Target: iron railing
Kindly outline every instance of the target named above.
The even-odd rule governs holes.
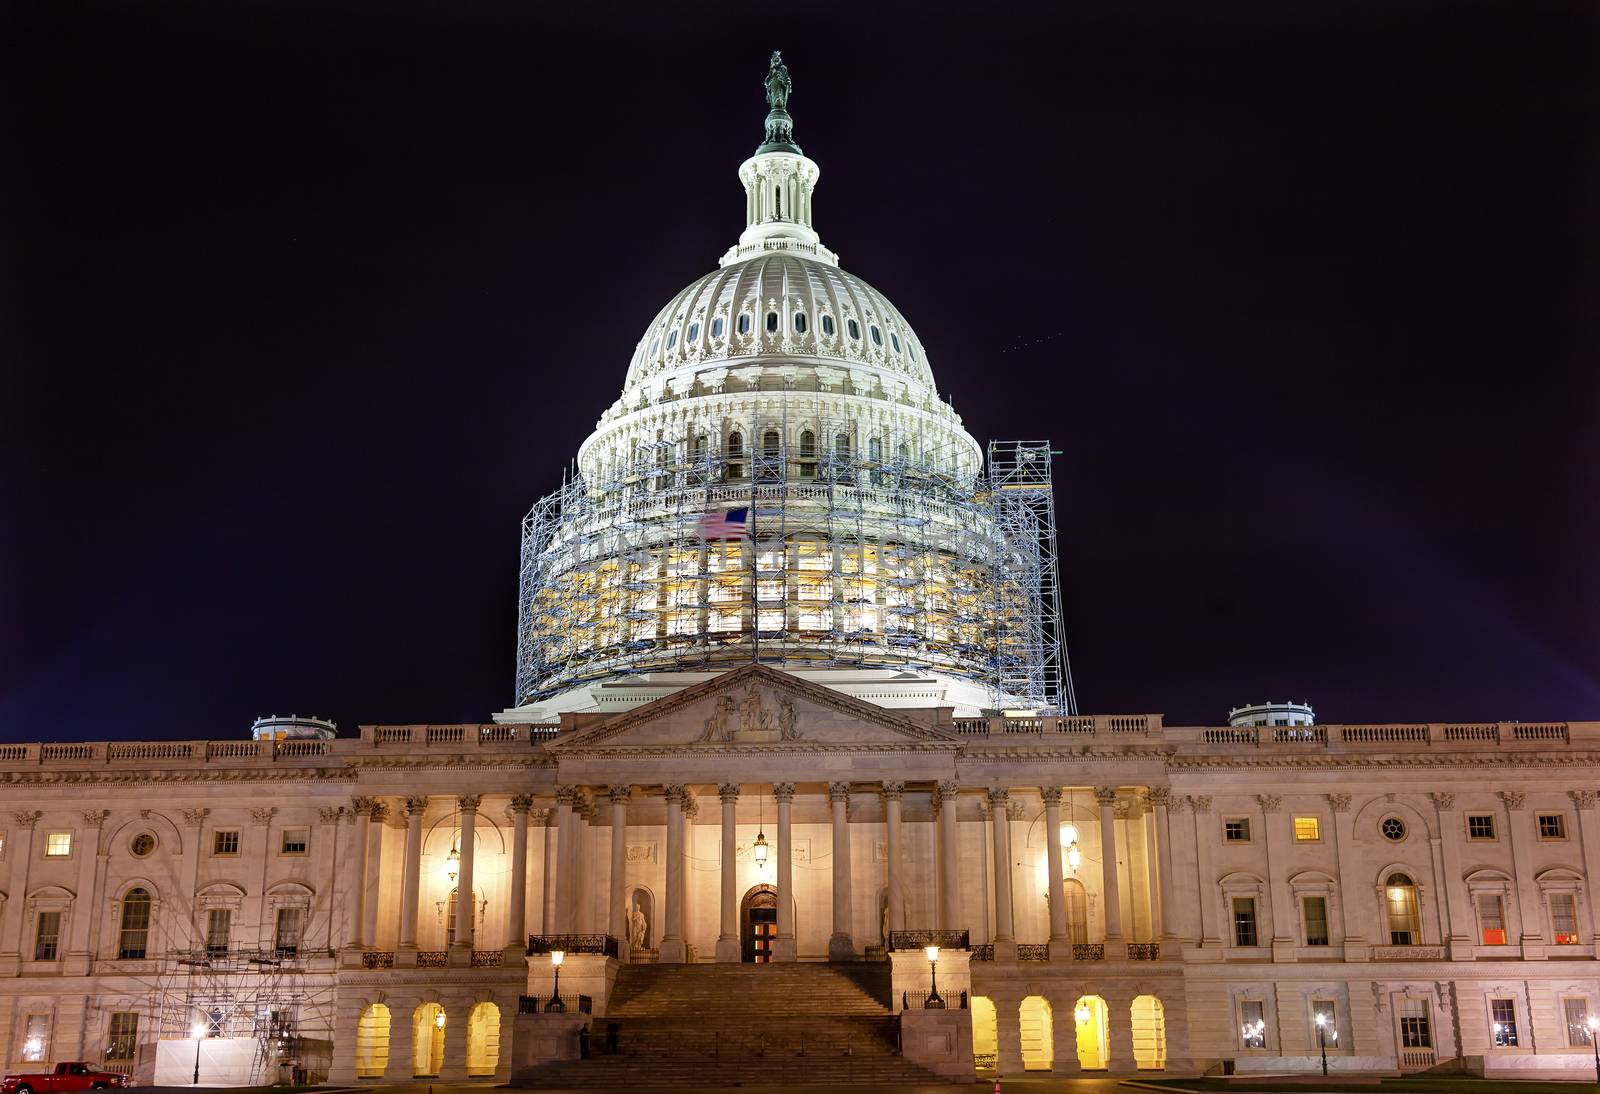
[[[448,968],[448,951],[417,951],[416,968]]]
[[[1022,962],[1044,962],[1049,960],[1049,944],[1037,944],[1019,943],[1016,948],[1017,952],[1017,961]]]
[[[1074,960],[1105,960],[1105,945],[1101,943],[1074,943],[1072,950]]]
[[[965,930],[910,930],[889,932],[887,948],[891,951],[905,951],[922,949],[931,946],[937,946],[943,949],[968,949],[970,944],[970,933]]]
[[[395,955],[393,951],[369,951],[362,954],[362,966],[366,969],[389,969],[394,967]]]
[[[499,968],[503,966],[504,954],[503,950],[472,950],[471,967],[476,968]]]
[[[592,954],[618,958],[619,952],[617,940],[610,935],[597,934],[593,935],[528,935],[527,955],[545,954],[558,951],[570,954]]]
[[[1135,942],[1127,944],[1127,956],[1130,961],[1155,961],[1160,959],[1160,944],[1156,942],[1148,942],[1142,943]]]
[[[545,995],[519,995],[518,1000],[517,1013],[523,1015],[531,1015],[546,1012],[551,996]],[[579,994],[576,998],[576,1009],[578,1013],[593,1014],[593,997]]]
[[[925,1003],[932,993],[928,990],[914,991],[902,991],[902,1010],[925,1009]],[[947,1008],[964,1010],[969,1009],[969,1001],[968,992],[962,991],[958,993],[941,993],[940,997],[945,1001]]]
[[[994,961],[994,948],[993,944],[981,944],[971,947],[971,960],[976,962],[981,961]]]

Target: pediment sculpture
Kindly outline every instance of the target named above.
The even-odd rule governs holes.
[[[767,705],[761,689],[754,679],[745,686],[741,699],[726,693],[716,696],[714,711],[705,719],[704,730],[696,743],[764,743],[799,740],[801,735],[796,726],[796,716],[792,700],[786,696],[778,700],[776,718]]]

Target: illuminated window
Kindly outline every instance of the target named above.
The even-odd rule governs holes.
[[[1569,1047],[1588,1047],[1593,1043],[1588,1025],[1589,1000],[1582,998],[1564,998],[1563,1009],[1567,1026]]]
[[[45,844],[45,857],[70,857],[72,846],[72,834],[68,832],[53,832],[47,834]]]
[[[1425,1049],[1432,1048],[1431,1025],[1428,1000],[1408,998],[1402,1001],[1400,1008],[1400,1027],[1402,1047]]]
[[[137,1012],[115,1012],[110,1017],[107,1038],[106,1060],[124,1062],[134,1060],[137,1043],[138,1017]]]
[[[1559,813],[1551,814],[1538,814],[1537,823],[1539,838],[1543,840],[1562,840],[1566,838],[1564,819],[1564,815]]]
[[[1330,1047],[1336,1045],[1338,1039],[1337,1010],[1335,1000],[1318,999],[1312,1001],[1312,1015],[1314,1030],[1320,1027],[1325,1044]]]
[[[1265,1006],[1263,1001],[1255,1000],[1240,1000],[1239,1011],[1242,1047],[1246,1049],[1266,1049],[1265,1029],[1266,1025],[1264,1018]]]
[[[1406,826],[1400,818],[1391,816],[1384,819],[1380,825],[1380,831],[1384,838],[1392,842],[1399,842],[1405,839],[1406,833]]]
[[[236,829],[220,829],[213,832],[213,856],[230,856],[239,854],[240,844],[240,831]]]
[[[1476,899],[1480,928],[1480,944],[1500,946],[1507,944],[1507,934],[1505,924],[1503,896],[1496,894],[1480,894]]]
[[[151,916],[152,902],[150,893],[141,887],[128,890],[122,901],[118,955],[119,959],[142,959],[146,957]]]
[[[1296,841],[1320,841],[1320,822],[1318,817],[1294,817],[1294,834]]]
[[[1308,896],[1301,899],[1305,930],[1305,945],[1310,946],[1328,946],[1330,941],[1328,928],[1327,899],[1321,896]]]
[[[27,1062],[39,1062],[45,1060],[49,1037],[49,1016],[45,1014],[30,1014],[26,1017],[22,1059]]]
[[[1248,818],[1226,818],[1224,822],[1224,838],[1227,843],[1250,843],[1250,822]]]
[[[1467,818],[1467,826],[1468,838],[1474,840],[1492,840],[1496,839],[1495,820],[1493,814],[1470,814]]]
[[[1556,945],[1575,945],[1579,943],[1578,929],[1574,893],[1552,893],[1549,897],[1549,901],[1553,938]]]
[[[1413,945],[1420,941],[1416,887],[1407,874],[1397,872],[1388,876],[1385,885],[1385,901],[1390,940],[1391,945]]]
[[[1518,1041],[1515,1005],[1515,1001],[1509,998],[1489,999],[1492,1041],[1494,1047],[1517,1047]]]
[[[1236,897],[1231,900],[1235,945],[1239,947],[1254,947],[1258,945],[1258,937],[1255,899],[1250,897]]]
[[[284,855],[303,855],[307,853],[309,834],[309,828],[285,828],[281,834],[280,853]]]
[[[58,910],[38,913],[34,961],[56,961],[59,951],[59,939],[61,923],[61,914]]]

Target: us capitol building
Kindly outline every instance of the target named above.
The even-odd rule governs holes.
[[[1312,1071],[1392,1072],[1587,1073],[1600,994],[1591,876],[1600,876],[1600,723],[1320,725],[1300,702],[1240,707],[1218,726],[1167,726],[1159,714],[1078,714],[1062,640],[1048,441],[976,442],[935,387],[932,352],[889,299],[842,268],[813,225],[819,167],[794,143],[788,70],[773,55],[764,142],[739,168],[746,227],[715,270],[688,285],[650,321],[570,478],[523,522],[516,704],[480,724],[364,726],[352,737],[319,718],[263,718],[247,739],[0,745],[0,1024],[8,1072],[82,1059],[150,1083],[381,1082],[479,1077],[533,1084],[958,1079],[989,1072]]]

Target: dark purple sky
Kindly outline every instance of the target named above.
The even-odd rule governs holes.
[[[638,334],[672,293],[712,267],[743,225],[736,167],[760,140],[767,52],[782,47],[793,76],[797,140],[823,167],[815,221],[846,267],[890,296],[923,336],[938,380],[977,437],[1053,437],[1071,653],[1082,707],[1213,723],[1245,700],[1308,698],[1325,721],[1600,718],[1600,384],[1597,10],[1593,4],[1153,4],[742,6],[528,4],[10,4],[0,18],[4,135],[0,252],[0,737],[13,739],[241,736],[258,712],[322,712],[343,723],[480,720],[512,699],[518,525],[617,393]]]

